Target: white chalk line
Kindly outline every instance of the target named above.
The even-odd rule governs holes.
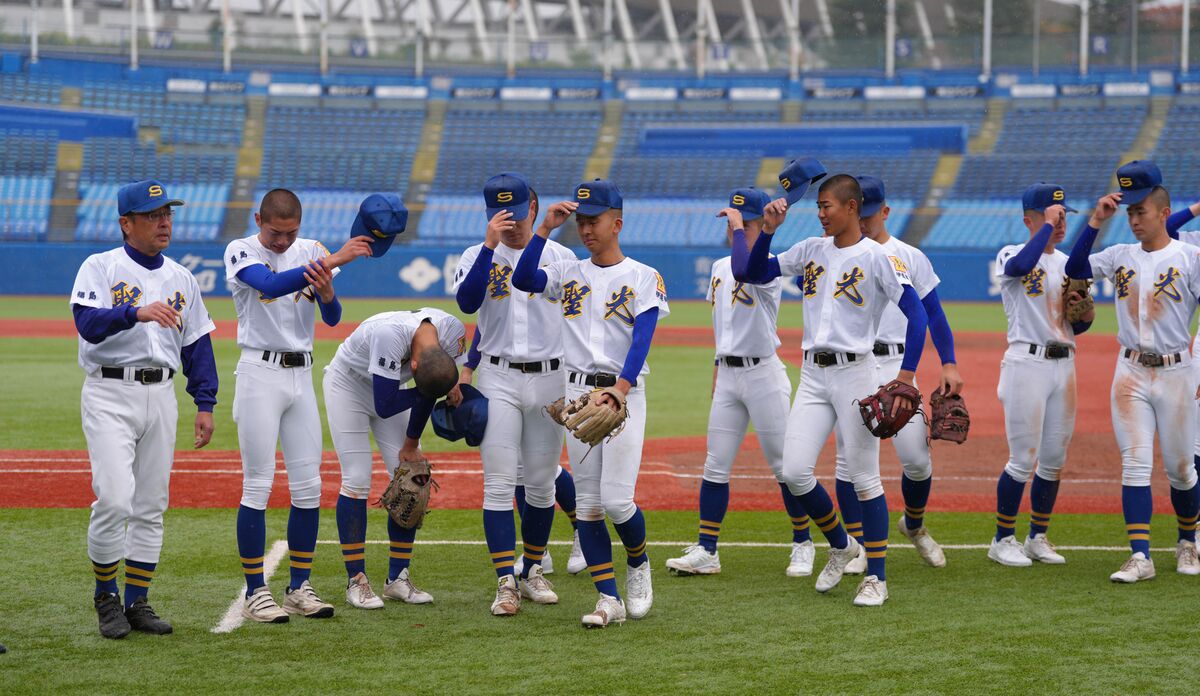
[[[210,631],[215,634],[229,633],[240,627],[245,620],[241,612],[245,600],[246,584],[242,583],[237,594],[222,618]],[[270,578],[281,562],[289,549],[286,540],[277,540],[271,547],[264,559],[263,573],[265,582],[269,582]]]
[[[732,542],[720,541],[719,548],[738,548],[791,549],[792,542]],[[1129,546],[1081,546],[1055,545],[1056,549],[1062,551],[1101,552],[1130,552]],[[486,540],[434,540],[418,539],[416,545],[449,546],[486,546]],[[945,550],[979,551],[988,549],[990,544],[942,544],[941,548]],[[646,545],[660,547],[687,547],[695,544],[694,539],[685,541],[648,541]],[[901,542],[893,546],[889,546],[889,550],[900,549],[916,550],[909,544]],[[558,546],[571,546],[574,541],[561,541],[551,540],[548,544]],[[1150,549],[1153,552],[1174,552],[1175,547],[1158,547]],[[364,543],[371,545],[385,545],[391,543],[387,540],[369,540]],[[336,545],[340,542],[333,540],[318,540],[319,545]],[[823,542],[814,544],[820,548],[828,548],[828,544]],[[611,546],[616,547],[621,545],[619,541],[613,541]]]

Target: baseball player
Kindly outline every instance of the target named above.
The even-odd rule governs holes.
[[[1065,212],[1077,212],[1065,204],[1065,190],[1054,184],[1041,183],[1030,186],[1022,195],[1023,220],[1031,239],[1023,245],[1009,245],[999,251],[995,265],[1008,324],[1008,348],[1002,361],[997,394],[1003,406],[1010,455],[997,484],[997,530],[988,550],[988,558],[1005,566],[1028,567],[1034,560],[1048,564],[1066,563],[1046,537],[1076,416],[1075,336],[1089,329],[1094,313],[1073,325],[1064,314],[1065,270],[1067,255],[1055,248],[1066,236]],[[1032,477],[1030,497],[1032,511],[1029,533],[1023,545],[1015,537],[1015,524],[1026,482]],[[1076,304],[1081,298],[1076,294],[1071,300]]]
[[[316,304],[326,325],[337,325],[342,308],[333,291],[332,278],[348,261],[370,254],[372,237],[360,236],[349,240],[337,254],[330,254],[319,241],[298,238],[302,213],[299,198],[287,189],[274,189],[264,196],[255,217],[258,234],[231,242],[225,250],[226,277],[238,317],[238,344],[241,349],[233,407],[243,466],[243,491],[237,517],[237,541],[247,588],[242,613],[247,618],[266,623],[287,623],[289,614],[318,618],[333,616],[334,607],[320,599],[309,582],[318,531],[321,482],[319,469],[323,452],[320,422],[311,374]],[[277,442],[281,443],[291,496],[287,535],[291,577],[281,609],[264,583],[265,512],[273,483]]]
[[[699,524],[698,543],[685,549],[682,557],[666,560],[667,569],[681,575],[718,574],[721,569],[717,547],[720,530],[728,506],[730,472],[749,423],[754,422],[755,431],[768,464],[777,479],[792,528],[792,546],[786,573],[790,578],[811,575],[815,552],[809,530],[809,520],[798,498],[791,493],[783,479],[783,447],[792,387],[785,366],[775,353],[780,344],[776,330],[783,280],[776,278],[761,286],[734,281],[729,256],[714,261],[706,299],[711,303],[716,352],[712,401],[708,423],[707,452],[699,497]],[[762,230],[773,232],[783,218],[764,218],[764,211],[770,200],[766,193],[752,188],[734,190],[725,211],[730,237],[736,227],[743,227],[747,242],[752,245]]]
[[[542,293],[558,301],[563,319],[565,367],[567,371],[566,400],[572,400],[590,391],[610,387],[627,395],[628,416],[621,431],[593,449],[573,437],[567,438],[568,455],[573,465],[577,494],[577,517],[581,545],[594,585],[600,594],[594,611],[581,617],[584,627],[598,627],[644,617],[651,608],[653,597],[644,516],[633,500],[640,465],[646,416],[645,379],[649,372],[646,360],[657,321],[669,313],[665,285],[660,275],[652,268],[625,256],[619,247],[623,200],[620,189],[612,182],[598,179],[578,185],[573,200],[553,204],[521,255],[511,281],[519,291]],[[587,260],[561,259],[539,268],[550,232],[575,213],[579,235],[591,255]],[[628,557],[625,603],[617,590],[608,530],[604,521],[606,514],[613,522]],[[599,400],[619,408],[606,393]]]
[[[1119,349],[1111,396],[1114,433],[1122,453],[1122,504],[1132,556],[1109,578],[1115,582],[1131,583],[1154,578],[1155,570],[1149,555],[1149,535],[1153,501],[1150,486],[1153,461],[1153,440],[1156,430],[1179,527],[1176,549],[1177,571],[1190,576],[1200,574],[1195,545],[1195,526],[1200,503],[1197,493],[1197,474],[1190,455],[1194,444],[1196,388],[1189,363],[1189,326],[1200,292],[1200,250],[1171,239],[1165,226],[1170,212],[1170,198],[1153,163],[1134,160],[1116,171],[1120,192],[1102,196],[1064,266],[1070,278],[1108,277],[1115,286]],[[1126,205],[1129,223],[1137,243],[1115,245],[1089,256],[1100,226],[1114,215],[1119,205]]]
[[[365,550],[367,501],[371,486],[372,455],[369,434],[374,436],[390,477],[400,462],[421,460],[420,438],[436,400],[457,388],[458,374],[456,360],[465,355],[465,328],[457,318],[431,307],[413,311],[386,312],[368,318],[342,343],[324,374],[323,385],[328,423],[343,475],[336,510],[339,539],[349,580],[346,595],[349,605],[362,609],[382,609],[384,601],[374,593],[365,572]],[[416,530],[403,528],[389,517],[387,523],[390,543],[389,568],[383,596],[413,604],[431,603],[432,596],[412,585],[409,570]],[[416,384],[414,388],[402,388],[410,379]]]
[[[777,258],[768,255],[772,235],[764,230],[748,254],[744,232],[735,229],[732,260],[734,278],[740,282],[765,283],[784,274],[802,276],[804,326],[802,378],[790,411],[784,450],[784,478],[831,545],[830,559],[815,583],[818,592],[828,592],[840,582],[846,566],[858,553],[859,542],[849,536],[837,517],[831,498],[814,476],[817,458],[827,437],[835,428],[840,435],[846,470],[860,500],[868,568],[853,601],[858,606],[881,606],[888,597],[885,568],[888,529],[887,505],[879,473],[879,442],[863,424],[855,402],[869,395],[893,375],[880,372],[873,350],[883,309],[888,302],[898,303],[907,321],[904,356],[896,379],[911,386],[923,347],[928,317],[909,277],[905,263],[871,240],[864,240],[858,220],[863,201],[860,185],[852,176],[841,174],[826,179],[819,188],[818,215],[826,235],[801,241]],[[769,204],[767,214],[784,214],[808,189],[804,162],[792,161],[779,178],[802,184],[784,188],[788,195]]]
[[[907,267],[910,280],[927,313],[929,332],[942,362],[942,378],[939,387],[944,393],[959,394],[964,386],[956,365],[953,335],[935,289],[940,281],[929,260],[922,252],[889,234],[885,225],[891,209],[887,206],[884,182],[875,176],[857,176],[863,196],[863,206],[860,212],[860,228],[863,235],[881,245],[890,256],[897,258]],[[945,567],[945,554],[924,525],[924,514],[932,484],[932,468],[927,429],[923,420],[914,419],[891,440],[902,466],[901,490],[905,505],[904,514],[897,520],[897,528],[916,548],[922,559],[931,567]],[[897,306],[889,304],[884,308],[872,350],[883,375],[891,375],[900,369],[905,350],[906,318]],[[862,510],[846,464],[845,452],[840,442],[837,447],[835,493],[842,521],[850,535],[862,542]],[[860,574],[868,569],[865,551],[861,552],[847,567],[845,573]]]
[[[88,551],[95,577],[94,603],[102,637],[120,639],[133,630],[154,634],[170,634],[173,626],[156,615],[146,597],[159,560],[176,435],[177,405],[172,377],[181,370],[188,378],[186,389],[197,406],[193,446],[201,449],[211,440],[218,379],[209,333],[215,329],[193,274],[162,254],[171,242],[173,207],[184,203],[169,196],[160,181],[146,180],[120,187],[116,200],[124,246],[88,257],[77,274],[70,301],[79,337],[79,364],[86,374],[81,397],[82,426],[88,445],[94,495],[88,531]],[[122,604],[116,580],[121,559],[125,560],[125,598]]]
[[[498,585],[491,611],[496,616],[516,615],[523,597],[541,605],[559,601],[544,573],[542,565],[554,517],[555,483],[564,430],[544,413],[543,406],[563,397],[565,381],[562,371],[562,332],[558,330],[558,305],[546,297],[512,290],[511,275],[531,237],[538,206],[536,194],[521,175],[504,172],[487,180],[483,191],[488,221],[484,243],[469,247],[460,258],[454,281],[457,303],[465,313],[478,313],[477,335],[479,346],[478,388],[488,398],[488,425],[480,448],[484,474],[483,527]],[[512,504],[519,477],[523,478],[526,499],[522,515],[523,567],[515,572],[515,530]],[[572,252],[556,242],[548,241],[543,252],[543,264],[576,259]],[[460,381],[474,374],[466,367]]]

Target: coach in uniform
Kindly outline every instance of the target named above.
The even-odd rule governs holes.
[[[122,247],[88,257],[79,271],[72,292],[71,303],[79,339],[79,364],[87,375],[82,388],[81,417],[89,452],[94,494],[88,533],[88,551],[95,577],[95,603],[101,636],[122,639],[131,629],[154,634],[171,634],[172,626],[158,616],[147,601],[147,592],[159,560],[176,435],[177,405],[172,379],[180,369],[188,379],[187,390],[197,406],[193,446],[201,449],[211,440],[218,381],[209,333],[215,328],[202,300],[198,284],[191,272],[161,254],[171,242],[173,207],[184,203],[169,197],[161,183],[150,179],[123,186],[118,193],[119,223],[125,242]],[[125,558],[125,600],[122,606],[116,579],[121,559]]]

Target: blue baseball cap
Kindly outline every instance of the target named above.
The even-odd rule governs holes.
[[[371,256],[380,257],[390,248],[396,237],[405,231],[409,212],[399,196],[393,193],[375,193],[366,197],[360,205],[359,211],[352,225],[350,237],[365,236],[371,237],[374,241],[371,247]]]
[[[823,164],[815,158],[807,157],[789,161],[778,177],[780,183],[786,194],[786,199],[789,206],[794,204],[804,196],[811,184],[826,176],[827,172]]]
[[[1040,182],[1027,187],[1022,197],[1022,209],[1043,212],[1048,207],[1061,204],[1066,212],[1074,213],[1078,211],[1066,203],[1065,192],[1061,186]]]
[[[578,185],[573,199],[579,204],[576,211],[576,215],[591,216],[597,216],[610,209],[623,209],[623,198],[620,190],[615,183],[598,178],[590,182],[585,182]]]
[[[768,194],[753,187],[736,189],[730,194],[729,206],[738,210],[742,213],[743,220],[754,220],[762,217],[765,207],[771,200]]]
[[[877,177],[867,175],[855,176],[861,188],[863,200],[859,218],[870,218],[877,214],[884,207],[886,198],[884,182]]]
[[[483,192],[486,208],[486,214],[488,221],[500,211],[509,210],[512,214],[511,221],[522,221],[528,216],[530,204],[530,191],[529,186],[525,178],[519,174],[513,173],[501,173],[488,179],[484,186]]]
[[[474,447],[480,444],[485,434],[488,416],[488,399],[472,385],[464,383],[459,385],[463,400],[457,407],[451,407],[445,399],[435,405],[430,417],[433,428],[436,434],[444,439],[455,441],[465,438],[467,445]]]
[[[1134,160],[1123,165],[1117,170],[1116,175],[1122,196],[1121,205],[1136,205],[1145,199],[1155,187],[1161,186],[1163,181],[1160,169],[1154,162],[1146,160]]]
[[[122,216],[133,214],[147,213],[168,206],[181,206],[185,204],[182,200],[169,198],[164,187],[158,180],[144,180],[122,186],[119,190],[117,196],[118,214]]]

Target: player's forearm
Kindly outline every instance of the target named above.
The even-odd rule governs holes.
[[[472,314],[478,311],[485,298],[489,274],[494,256],[494,250],[484,246],[477,257],[466,277],[460,285],[456,293],[456,301],[461,311],[468,314]]]
[[[418,393],[416,400],[411,409],[408,423],[406,431],[406,436],[409,441],[415,441],[419,447],[419,440],[423,432],[435,404],[435,399],[427,397]]]
[[[1087,279],[1092,277],[1092,271],[1089,256],[1099,230],[1089,223],[1080,234],[1066,262],[1065,271],[1068,277],[1078,279]]]
[[[635,317],[630,348],[627,353],[623,368],[619,377],[627,381],[631,387],[637,385],[637,379],[644,365],[649,352],[657,322],[659,311],[656,306]]]
[[[747,252],[744,231],[739,228],[733,232],[733,244],[731,254],[731,269],[735,279],[740,282],[747,282],[755,284],[763,284],[779,276],[780,272],[777,259],[771,259],[769,255],[772,235],[764,232],[757,238],[754,247]]]
[[[1020,251],[1006,262],[1004,272],[1006,276],[1020,278],[1025,276],[1032,272],[1050,240],[1054,227],[1047,223],[1025,244]]]
[[[919,363],[924,346],[928,325],[928,316],[914,289],[910,286],[905,286],[898,305],[907,319],[905,350],[901,370],[915,372]]]
[[[261,293],[269,299],[274,299],[305,289],[309,284],[304,274],[307,267],[303,266],[277,273],[273,272],[264,265],[256,263],[243,269],[236,274],[238,279]]]
[[[921,301],[928,318],[928,330],[943,365],[956,362],[953,335],[946,316],[935,289],[930,291]]]
[[[87,307],[72,303],[72,309],[75,325],[80,336],[89,343],[98,344],[109,337],[133,327],[137,322],[137,307],[133,305],[127,305],[111,308],[101,308]]]
[[[465,364],[466,367],[473,371],[477,368],[481,360],[482,355],[478,347],[481,340],[482,332],[477,323],[468,353],[468,358]]]
[[[1191,205],[1176,212],[1169,216],[1166,223],[1168,233],[1171,238],[1178,239],[1178,230],[1185,224],[1194,219],[1200,210],[1200,202]]]
[[[547,240],[539,234],[532,237],[519,258],[517,265],[512,274],[512,284],[517,289],[526,292],[542,293],[545,289],[548,279],[546,273],[539,268],[542,253]]]
[[[319,301],[318,305],[320,309],[322,320],[325,324],[332,327],[338,325],[342,316],[342,305],[335,295],[330,302]]]
[[[206,333],[194,342],[181,349],[181,368],[187,379],[186,391],[193,399],[198,411],[203,412],[212,412],[217,402],[216,398],[219,386],[219,380],[210,335]]]
[[[411,408],[420,396],[415,388],[403,389],[400,382],[376,375],[372,375],[372,388],[375,411],[380,418],[389,418]]]

